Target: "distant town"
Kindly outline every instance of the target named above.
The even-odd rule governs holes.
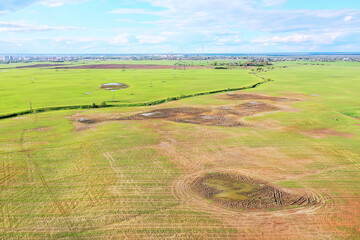
[[[116,60],[133,60],[137,61],[148,60],[203,60],[209,61],[222,59],[222,60],[266,61],[270,62],[283,61],[311,61],[318,62],[316,61],[328,62],[339,61],[360,62],[360,53],[302,53],[287,53],[283,54],[148,54],[110,55],[106,54],[102,55],[97,54],[91,55],[37,55],[33,54],[29,55],[24,54],[24,55],[17,54],[11,55],[0,55],[0,64],[17,63],[42,62],[62,62],[93,61]]]

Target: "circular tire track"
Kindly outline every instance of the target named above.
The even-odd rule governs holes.
[[[306,221],[297,223],[297,220],[303,216],[311,217],[314,213],[325,206],[325,199],[320,193],[311,188],[307,188],[306,192],[317,200],[319,204],[291,209],[283,209],[275,211],[264,210],[248,211],[250,210],[239,211],[219,206],[212,203],[194,192],[193,188],[201,179],[206,173],[213,172],[218,172],[231,173],[246,176],[246,174],[229,169],[223,168],[215,168],[217,169],[201,170],[185,175],[174,181],[171,186],[173,195],[181,201],[183,205],[195,211],[203,211],[211,214],[231,227],[237,229],[239,239],[245,238],[250,239],[258,238],[265,239],[289,239],[303,237],[309,234],[309,238],[318,239],[316,235],[312,237],[312,231],[307,232],[307,228],[317,228],[313,231],[319,230],[319,223],[310,227]],[[256,233],[249,229],[255,229],[253,228],[262,230]],[[329,239],[325,237],[323,231],[321,231],[322,237]],[[288,228],[283,230],[286,226]]]

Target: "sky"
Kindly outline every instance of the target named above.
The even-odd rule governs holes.
[[[297,52],[360,52],[360,0],[0,0],[0,53],[7,54],[37,53],[42,54],[115,54],[143,53],[254,53]]]

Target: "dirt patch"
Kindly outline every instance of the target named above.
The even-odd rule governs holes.
[[[44,132],[48,132],[53,130],[53,128],[51,127],[37,127],[39,128],[30,129],[27,131],[31,131]]]
[[[227,99],[240,100],[267,100],[279,102],[287,102],[296,101],[300,101],[300,99],[287,98],[281,97],[275,97],[262,95],[256,94],[243,94],[229,93],[225,95],[226,100]]]
[[[127,87],[129,86],[123,83],[108,83],[106,84],[102,84],[100,88],[100,89],[109,90],[116,90],[129,88]]]
[[[195,108],[191,107],[173,108],[160,109],[149,112],[141,113],[128,117],[114,119],[117,120],[135,120],[158,119],[166,119],[170,121],[186,123],[205,125],[210,126],[223,126],[232,127],[244,125],[243,121],[241,119],[246,116],[254,115],[258,113],[265,112],[280,110],[280,108],[266,103],[260,102],[249,102],[234,106],[228,106],[213,108]]]
[[[343,137],[350,138],[354,137],[356,135],[349,133],[345,133],[337,132],[331,129],[312,129],[314,130],[303,131],[299,133],[301,133],[308,136],[315,138],[324,138],[330,135],[335,136],[339,136]]]
[[[91,115],[87,116],[77,115],[72,117],[71,120],[83,125],[91,124],[108,121],[140,120],[161,119],[176,122],[195,124],[210,126],[220,126],[233,127],[246,125],[242,119],[247,116],[251,116],[260,113],[281,110],[281,109],[268,103],[258,102],[249,102],[233,106],[227,106],[212,108],[200,108],[190,107],[170,108],[158,109],[148,112],[140,113],[126,117],[115,117],[112,115]]]
[[[216,203],[229,208],[250,210],[271,209],[278,209],[299,207],[315,205],[319,203],[317,199],[308,195],[300,195],[294,194],[278,189],[263,182],[259,181],[243,176],[224,173],[212,173],[204,176],[197,180],[194,184],[193,190],[204,197],[213,201]]]
[[[9,68],[0,68],[1,69],[13,69],[18,68],[16,69],[27,68],[35,68],[46,67],[50,67],[65,66],[69,64],[35,64],[33,65],[20,66]]]
[[[49,67],[64,66],[69,64],[36,64],[34,65],[22,66],[18,66],[14,68],[34,68],[45,67]]]
[[[235,105],[233,113],[237,114],[240,116],[250,116],[254,115],[258,113],[273,111],[281,110],[280,108],[270,104],[258,101],[251,101],[236,106]]]
[[[56,69],[174,69],[176,68],[172,65],[160,65],[142,64],[96,64],[92,65],[83,65],[79,66],[59,67],[54,68]],[[204,68],[206,67],[198,66],[186,66],[186,69],[195,69]]]

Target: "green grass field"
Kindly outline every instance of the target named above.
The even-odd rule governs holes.
[[[245,125],[237,127],[209,126],[158,119],[99,122],[79,131],[74,118],[84,116],[126,116],[163,108],[191,107],[206,108],[233,106],[247,101],[226,98],[226,93],[189,98],[156,106],[145,107],[55,111],[0,120],[0,238],[5,239],[234,239],[360,239],[360,125],[359,114],[360,64],[339,62],[322,65],[305,65],[294,62],[275,63],[275,68],[260,74],[273,80],[254,89],[239,92],[291,98],[300,100],[295,102],[276,102],[268,100],[248,100],[265,102],[278,106],[281,110],[244,118]],[[125,103],[149,101],[183,94],[245,86],[260,80],[247,69],[217,70],[210,69],[176,70],[57,70],[36,68],[32,69],[9,69],[0,73],[0,115],[28,109],[30,99],[34,107],[40,107],[98,103],[112,100],[112,93],[98,89],[103,82],[122,82],[129,84],[130,88],[116,92],[116,100]],[[220,207],[192,192],[189,186],[190,180],[201,175],[219,171],[231,171],[260,180],[293,192],[311,194],[322,200],[319,206],[279,210],[241,211]],[[279,68],[285,64],[288,68]]]
[[[259,78],[248,74],[246,69],[236,69],[227,71],[208,69],[168,70],[86,70],[72,70],[40,68],[26,68],[24,69],[9,69],[0,71],[0,115],[26,110],[30,110],[30,101],[33,109],[37,108],[74,105],[89,105],[93,103],[99,104],[104,101],[110,101],[114,100],[124,104],[150,101],[172,97],[176,97],[182,94],[192,94],[207,91],[241,87],[258,82]],[[111,83],[114,82],[124,83],[130,86],[129,88],[113,92],[101,89],[100,86],[105,83]]]

